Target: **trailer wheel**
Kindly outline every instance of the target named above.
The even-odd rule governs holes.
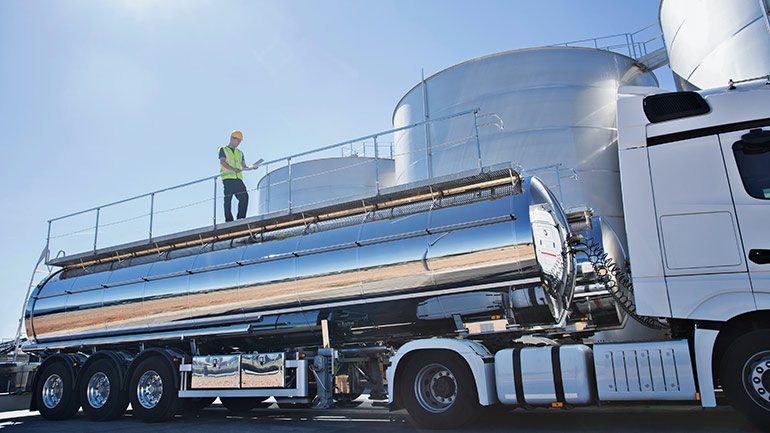
[[[262,404],[262,402],[267,399],[264,397],[220,397],[220,400],[225,407],[232,412],[237,413],[245,413]]]
[[[770,330],[758,330],[750,332],[739,337],[728,347],[722,360],[720,376],[724,391],[732,406],[760,428],[767,428],[770,424]]]
[[[95,421],[102,421],[113,420],[121,416],[125,411],[128,405],[128,394],[121,389],[120,373],[114,363],[107,359],[99,359],[88,366],[83,375],[78,390],[83,411],[88,418]]]
[[[173,369],[165,360],[157,356],[153,356],[142,361],[133,373],[129,386],[129,396],[133,412],[140,420],[147,422],[157,422],[167,420],[176,414],[179,403],[178,395],[174,385]]]
[[[78,396],[73,385],[74,378],[71,372],[63,362],[54,362],[46,367],[41,373],[34,391],[34,396],[37,400],[37,408],[42,416],[46,419],[51,420],[61,420],[68,419],[76,414],[80,406]]]
[[[480,412],[475,382],[468,366],[460,357],[453,353],[442,351],[431,351],[424,353],[418,353],[409,359],[399,382],[401,401],[406,409],[411,420],[420,427],[441,429],[458,427],[472,422]]]

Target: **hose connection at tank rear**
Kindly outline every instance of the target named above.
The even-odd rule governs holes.
[[[604,286],[617,304],[628,316],[645,326],[652,329],[668,329],[667,325],[654,318],[639,315],[636,311],[636,307],[631,298],[633,294],[633,283],[628,273],[605,252],[601,244],[592,239],[573,235],[568,241],[572,249],[573,254],[586,254],[596,276],[597,282]]]

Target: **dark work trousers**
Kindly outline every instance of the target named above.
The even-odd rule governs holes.
[[[238,207],[237,218],[241,219],[245,218],[248,205],[248,193],[245,185],[241,179],[234,179],[223,179],[224,189],[224,208],[225,220],[226,222],[233,221],[233,217],[231,209],[231,203],[234,194],[238,200]]]

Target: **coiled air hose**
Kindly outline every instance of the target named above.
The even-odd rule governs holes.
[[[597,281],[605,287],[615,301],[627,315],[646,327],[653,329],[667,329],[668,327],[655,318],[637,315],[635,303],[630,299],[633,294],[633,285],[630,277],[603,249],[601,244],[589,238],[572,236],[569,241],[574,254],[585,253],[596,275]]]

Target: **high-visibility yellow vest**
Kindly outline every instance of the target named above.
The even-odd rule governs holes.
[[[244,168],[242,162],[244,157],[242,152],[238,149],[233,149],[228,146],[224,146],[219,148],[222,150],[223,148],[226,156],[226,160],[225,162],[234,168],[242,169]],[[222,174],[221,179],[243,179],[242,173],[234,173],[220,164],[220,173],[225,173],[229,172],[229,174],[223,175]]]

